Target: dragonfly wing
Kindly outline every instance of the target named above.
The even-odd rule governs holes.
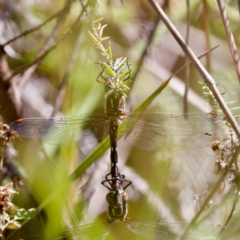
[[[187,120],[182,118],[182,116],[177,118],[173,121],[173,118],[169,117],[162,118],[159,119],[157,124],[157,114],[148,114],[138,118],[130,114],[123,123],[122,129],[127,133],[125,137],[126,141],[130,142],[134,145],[138,147],[149,151],[153,151],[159,149],[167,149],[171,151],[177,151],[185,149],[189,150],[201,148],[209,146],[214,139],[212,132],[214,128],[213,124],[213,129],[208,126],[207,131],[199,132],[193,131],[195,130],[191,125],[187,125]],[[195,116],[195,120],[197,119],[200,121],[204,122],[202,116],[200,119]],[[171,124],[167,125],[167,120],[168,118]],[[182,120],[179,122],[175,120]],[[182,127],[182,122],[183,124],[184,127]],[[192,121],[194,119],[192,116]],[[200,129],[202,130],[206,128]]]
[[[90,115],[89,113],[85,115],[81,115],[81,117],[56,117],[47,119],[41,118],[31,118],[21,119],[11,123],[10,126],[11,131],[16,132],[19,136],[23,138],[38,139],[42,139],[44,142],[55,145],[63,145],[67,146],[76,145],[85,145],[95,143],[102,139],[106,136],[105,127],[106,123],[106,119],[105,115],[101,114]]]
[[[181,235],[173,230],[171,230],[168,226],[156,223],[149,223],[138,221],[131,221],[125,220],[124,222],[128,229],[137,234],[147,238],[150,239],[166,240],[165,239],[171,240],[175,240],[180,239]]]
[[[129,220],[125,220],[124,222],[127,227],[128,228],[132,231],[139,235],[143,236],[150,239],[157,239],[159,240],[164,239],[175,240],[180,239],[188,225],[190,224],[186,223],[180,223],[182,222],[176,223],[164,222],[156,223],[152,222],[149,223],[141,221]],[[190,229],[188,234],[186,238],[183,239],[186,239],[190,240],[209,239],[216,239],[222,228],[218,225],[212,224],[199,224],[199,225]]]
[[[108,221],[106,222],[98,223],[94,223],[81,226],[80,227],[70,228],[66,230],[64,236],[65,238],[63,239],[72,240],[80,240],[78,239],[85,240],[104,240],[109,234],[110,230],[108,224],[109,226],[109,222]]]
[[[25,238],[25,240],[35,239],[42,240],[80,240],[78,239],[85,240],[103,240],[108,236],[110,231],[109,226],[108,228],[109,223],[107,220],[106,222],[96,223],[87,224],[85,225],[67,229],[61,232],[43,235],[36,236],[28,238]]]
[[[146,122],[149,124],[157,125],[163,127],[161,128],[177,129],[181,128],[182,131],[206,132],[210,132],[222,126],[222,123],[224,116],[223,114],[218,114],[216,115],[211,113],[203,114],[199,113],[177,114],[171,114],[165,113],[156,112],[152,113],[144,113],[142,114],[138,113],[134,113],[126,114],[126,117],[130,119],[135,122],[138,121]]]

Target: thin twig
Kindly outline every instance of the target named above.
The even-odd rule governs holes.
[[[5,81],[11,81],[12,78],[16,75],[23,72],[29,68],[30,67],[37,63],[40,63],[43,58],[53,49],[62,41],[72,32],[73,28],[77,25],[83,14],[83,11],[81,11],[81,12],[77,18],[74,22],[65,32],[57,42],[53,43],[52,44],[49,48],[44,51],[41,51],[41,56],[39,53],[37,58],[36,58],[30,63],[21,67],[13,72],[11,76],[6,79]],[[52,38],[52,35],[51,36]]]
[[[228,171],[224,171],[214,186],[205,199],[205,200],[198,212],[197,212],[195,216],[181,237],[181,239],[185,239],[189,231],[196,223],[198,219],[203,212],[209,204],[210,200],[211,200],[215,193],[219,188],[220,185],[227,175],[228,173]],[[229,170],[234,162],[234,157],[232,157],[232,158],[228,165],[228,168]]]
[[[75,63],[77,59],[78,54],[81,40],[81,33],[79,33],[79,35],[77,39],[74,47],[73,48],[72,54],[69,61],[65,72],[62,78],[62,80],[58,90],[58,94],[57,94],[54,106],[54,110],[52,114],[52,116],[54,116],[60,107],[63,101],[63,99],[65,92],[65,87],[68,81],[70,75],[75,65]]]
[[[153,40],[154,35],[157,29],[158,25],[160,21],[159,15],[158,17],[157,15],[154,21],[154,26],[150,31],[148,35],[147,41],[144,49],[138,61],[138,63],[134,72],[131,77],[132,81],[132,85],[130,91],[133,89],[133,86],[135,82],[134,80],[136,79],[139,73],[143,63],[144,59],[147,55],[149,50],[149,48]]]
[[[240,0],[238,0],[238,8],[240,14]]]
[[[233,215],[236,205],[238,202],[238,198],[239,198],[238,196],[239,192],[237,191],[236,190],[233,204],[231,211],[227,220],[225,224],[224,225],[224,226],[221,230],[217,238],[218,239],[220,239],[221,236],[224,231],[229,223]]]
[[[159,5],[156,0],[148,0],[148,1],[158,14],[169,30],[178,43],[182,49],[187,55],[191,61],[192,61],[207,85],[212,92],[218,103],[225,115],[228,121],[232,127],[239,139],[240,139],[240,131],[236,121],[233,116],[217,88],[214,80],[212,77],[206,70],[198,59],[190,48],[185,42],[184,40],[175,27],[166,15]]]
[[[2,182],[3,168],[3,164],[4,158],[5,148],[1,146],[0,147],[0,186],[2,186]]]
[[[187,113],[188,111],[188,100],[189,84],[190,66],[189,64],[188,66],[186,66],[184,74],[185,75],[184,78],[185,83],[184,96],[183,100],[184,102],[184,113]],[[186,21],[187,21],[186,35],[185,40],[186,38],[186,44],[189,44],[190,25],[190,4],[189,0],[186,0],[187,12],[187,17]],[[185,61],[183,62],[187,63],[188,62],[188,58],[186,54],[185,57]]]
[[[58,12],[51,16],[46,20],[42,23],[37,26],[36,26],[25,31],[20,33],[20,34],[9,40],[3,44],[1,45],[4,47],[14,41],[33,32],[37,30],[55,18],[62,14],[62,12],[64,12],[68,6],[69,5],[72,3],[70,2],[69,1],[68,5],[67,5],[62,9],[58,11]]]
[[[0,240],[4,240],[4,232],[3,231],[5,223],[4,215],[4,211],[2,205],[0,208],[0,230],[1,228],[0,236]]]
[[[2,180],[3,166],[3,162],[5,155],[6,146],[4,146],[5,144],[4,145],[4,140],[1,139],[3,138],[2,134],[4,134],[3,129],[3,121],[1,115],[0,117],[0,135],[1,133],[0,138],[0,186],[2,186]]]
[[[70,75],[74,67],[78,55],[81,38],[81,33],[79,33],[79,35],[73,48],[72,54],[69,61],[65,72],[58,90],[58,94],[56,98],[54,106],[54,110],[52,114],[52,116],[54,116],[58,110],[62,103],[65,91],[65,87],[68,81]],[[82,10],[81,14],[85,13],[91,23],[91,19],[89,15],[88,13],[87,15],[87,6],[92,3],[91,2],[90,0],[85,6],[80,0],[81,7],[82,5]]]
[[[231,30],[229,23],[229,22],[226,11],[224,3],[222,0],[217,0],[217,1],[219,8],[222,20],[225,30],[228,40],[228,42],[232,56],[235,68],[238,77],[239,83],[240,81],[240,61],[237,49],[235,42],[234,37]]]
[[[169,79],[174,78],[172,77],[176,75],[186,67],[192,63],[189,59],[186,63],[179,68],[171,75]],[[202,53],[202,54],[196,57],[199,59],[201,59],[203,57],[209,55],[207,54],[211,52],[220,46],[218,45],[216,45],[216,46]]]
[[[21,78],[21,80],[18,85],[20,93],[22,91],[32,75],[36,70],[41,62],[41,60],[57,45],[51,44],[55,42],[56,37],[63,25],[67,16],[67,14],[70,8],[69,1],[66,0],[66,4],[65,4],[67,8],[65,9],[59,17],[54,30],[53,30],[52,34],[48,37],[44,43],[36,56],[36,58],[27,69],[25,67],[24,71],[27,70]],[[19,74],[19,69],[17,71]],[[39,59],[37,62],[36,59]]]
[[[210,31],[210,30],[208,18],[208,5],[207,0],[203,0],[202,2],[203,6],[202,17],[202,24],[203,26],[206,46],[206,49],[210,49],[211,47],[210,36],[211,38]],[[206,68],[209,73],[211,70],[211,64],[210,55],[207,55],[206,58]]]
[[[130,90],[130,92],[132,88],[133,90],[133,86],[135,82],[134,80],[137,78],[138,74],[139,73],[143,63],[145,57],[147,56],[149,49],[154,37],[156,31],[161,19],[160,19],[158,15],[157,15],[154,21],[154,26],[150,31],[148,35],[147,41],[143,52],[142,53],[138,62],[136,69],[132,75],[131,80],[132,78],[133,82]],[[163,10],[165,11],[168,7],[168,0],[167,1],[165,0],[162,6]]]

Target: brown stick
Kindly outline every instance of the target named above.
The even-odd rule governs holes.
[[[148,0],[148,1],[160,17],[165,24],[182,49],[192,62],[202,77],[206,84],[212,92],[217,101],[219,105],[226,117],[231,126],[238,137],[240,140],[240,130],[238,125],[231,112],[225,102],[216,86],[215,82],[211,75],[209,74],[195,55],[189,46],[187,45],[182,37],[175,27],[172,23],[159,5],[156,0]]]

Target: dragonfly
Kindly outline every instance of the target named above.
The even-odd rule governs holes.
[[[124,135],[124,139],[136,146],[145,150],[152,151],[167,147],[170,151],[186,150],[202,148],[210,145],[213,136],[213,132],[222,125],[223,115],[211,113],[205,114],[171,114],[158,112],[148,113],[134,112],[132,113],[126,112],[126,100],[127,94],[130,89],[128,85],[130,83],[131,71],[127,58],[111,59],[106,63],[100,63],[102,70],[96,80],[105,86],[105,113],[85,114],[78,116],[43,118],[26,118],[10,123],[9,127],[10,131],[22,138],[40,139],[44,142],[54,145],[61,146],[72,146],[77,145],[84,146],[88,144],[97,144],[109,135],[110,139],[111,154],[116,154],[117,142],[118,138]],[[127,67],[127,71],[123,70]]]
[[[43,118],[28,118],[20,119],[9,124],[9,131],[22,138],[33,139],[42,139],[43,142],[58,146],[84,146],[90,144],[97,144],[109,135],[110,137],[110,146],[115,147],[119,135],[125,133],[124,140],[142,149],[149,151],[155,151],[164,147],[168,146],[171,151],[188,150],[201,148],[209,146],[213,139],[214,131],[222,126],[221,122],[225,116],[221,114],[216,115],[212,113],[204,114],[199,113],[193,114],[171,114],[158,112],[148,113],[141,113],[137,112],[131,113],[125,112],[123,107],[125,100],[123,96],[115,98],[111,95],[108,95],[106,101],[107,101],[106,114],[85,114],[78,116]]]
[[[185,228],[189,224],[183,223],[149,223],[141,221],[127,220],[128,206],[128,195],[125,190],[132,183],[124,178],[126,177],[120,174],[118,168],[118,159],[117,142],[119,137],[125,134],[124,139],[143,149],[153,151],[167,145],[172,146],[174,150],[189,149],[195,149],[201,147],[205,147],[211,142],[212,132],[219,127],[219,123],[223,116],[212,114],[182,114],[178,115],[159,113],[147,113],[143,114],[139,112],[129,113],[125,111],[126,100],[125,91],[125,84],[128,77],[122,78],[120,83],[115,79],[109,79],[102,74],[103,78],[107,81],[105,88],[105,114],[86,114],[76,117],[30,118],[20,119],[9,124],[9,132],[24,138],[37,139],[41,139],[45,142],[55,145],[64,146],[78,145],[83,146],[90,144],[95,144],[102,140],[108,135],[110,139],[110,148],[111,170],[105,177],[105,179],[102,183],[109,191],[106,197],[108,204],[108,212],[109,218],[106,222],[99,225],[91,224],[65,230],[58,238],[52,235],[48,239],[103,239],[108,234],[103,226],[109,226],[112,222],[119,221],[123,223],[132,231],[136,233],[147,237],[151,239],[179,239]],[[179,230],[175,227],[178,226]]]

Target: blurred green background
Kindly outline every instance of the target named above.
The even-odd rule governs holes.
[[[7,124],[19,118],[26,117],[48,117],[52,115],[62,81],[66,79],[56,116],[76,116],[86,113],[104,113],[104,86],[99,84],[96,79],[102,68],[94,62],[104,60],[97,49],[93,46],[87,32],[91,27],[88,16],[96,18],[105,17],[101,24],[107,24],[103,35],[110,37],[114,57],[128,57],[134,76],[127,102],[127,110],[132,111],[148,97],[175,71],[185,63],[184,53],[161,21],[156,25],[157,16],[147,1],[139,0],[132,1],[108,0],[92,1],[91,6],[70,33],[67,32],[78,16],[82,9],[79,1],[55,1],[13,0],[0,2],[1,16],[1,45],[24,31],[40,24],[68,4],[69,8],[66,12],[35,31],[4,46],[7,68],[2,60],[3,71],[2,80],[9,76],[22,66],[30,64],[36,57],[42,47],[50,48],[45,41],[50,38],[50,46],[67,34],[66,38],[41,59],[41,64],[34,69],[22,72],[11,78],[9,90],[1,88],[0,113]],[[122,139],[119,143],[119,171],[134,183],[127,190],[130,196],[128,217],[149,222],[165,221],[170,222],[190,222],[204,199],[204,193],[210,190],[219,177],[215,172],[215,156],[210,147],[202,149],[169,153],[167,146],[155,152],[148,152],[131,146]],[[107,219],[107,204],[105,198],[108,190],[102,186],[101,182],[110,169],[109,150],[107,150],[80,176],[45,206],[39,216],[29,221],[13,234],[9,230],[7,239],[19,239],[46,233],[56,232],[68,227],[90,223],[97,219],[101,222]],[[24,185],[19,190],[19,194],[13,197],[13,203],[20,208],[38,208],[84,160],[97,146],[69,147],[57,147],[45,144],[39,141],[16,139],[13,144],[15,151],[9,151],[8,157],[17,170]],[[195,0],[190,2],[190,30],[189,45],[197,56],[212,47],[219,45],[208,57],[201,60],[215,80],[221,92],[225,93],[224,98],[230,107],[238,106],[240,94],[238,82],[216,0]],[[182,113],[184,108],[183,96],[185,75],[184,70],[177,75],[154,101],[147,111],[153,111],[173,113]],[[212,206],[203,213],[205,223],[224,224],[231,210],[235,189],[226,178],[224,189],[219,189],[212,200]],[[190,85],[188,101],[189,112],[208,112],[212,109],[202,97],[202,86],[197,82],[202,80],[194,66],[190,64],[189,73],[189,81]],[[170,0],[166,13],[184,38],[186,34],[187,22],[186,1]],[[240,28],[237,1],[226,1],[226,8],[237,46],[240,44],[239,34]],[[120,223],[111,225],[111,234],[105,239],[146,239],[131,232]],[[226,239],[237,239],[240,233],[235,227],[239,225],[238,205],[229,227],[231,231]],[[153,29],[156,32],[148,47],[147,42]],[[142,54],[146,50],[147,53],[141,63]],[[4,183],[12,180],[7,176]],[[9,175],[7,167],[4,172]],[[161,5],[165,1],[158,1]]]

